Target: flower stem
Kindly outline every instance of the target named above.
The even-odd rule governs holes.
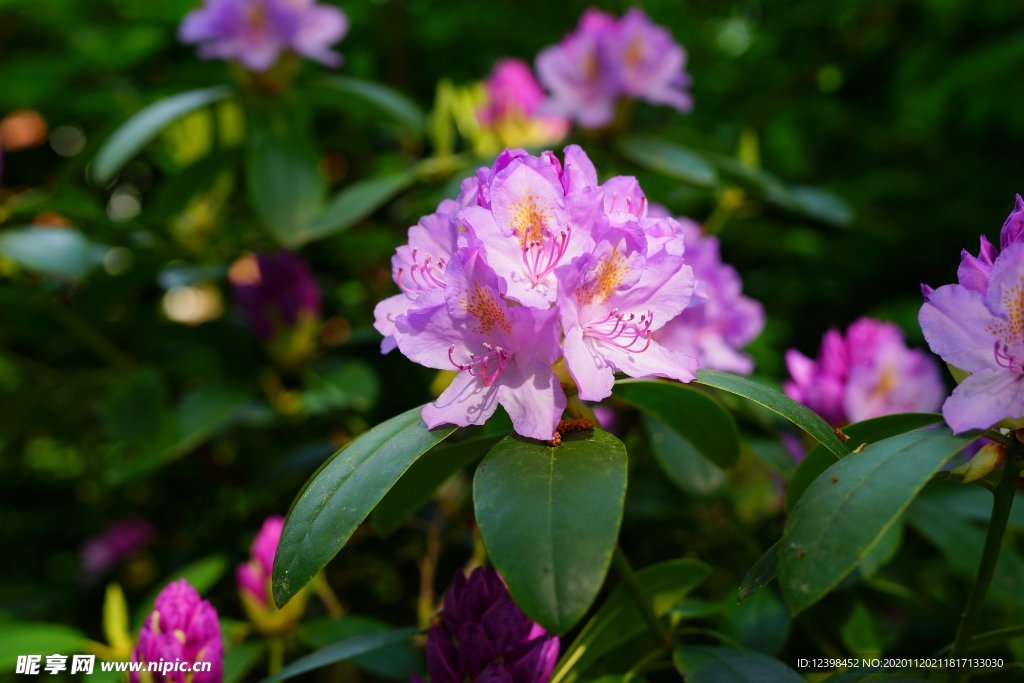
[[[671,645],[673,638],[665,623],[660,620],[648,598],[645,594],[628,560],[620,547],[616,546],[613,556],[613,563],[617,572],[622,580],[624,586],[641,613],[651,632],[660,644]]]
[[[955,658],[964,656],[968,651],[979,621],[986,595],[994,573],[1016,490],[1015,482],[1017,470],[1012,458],[1007,458],[1000,482],[995,492],[992,512],[976,579],[959,625],[950,656]],[[962,669],[954,669],[950,679],[951,683],[963,680],[969,673]]]
[[[282,669],[284,661],[284,640],[280,637],[274,636],[267,639],[268,657],[268,676],[272,676],[278,673]]]

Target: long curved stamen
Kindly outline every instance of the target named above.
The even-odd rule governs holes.
[[[650,329],[653,321],[653,313],[649,311],[637,318],[635,314],[622,314],[615,308],[605,318],[589,324],[584,327],[584,334],[588,337],[630,353],[641,353],[649,348],[652,342],[652,333]]]
[[[997,365],[1007,369],[1016,374],[1024,374],[1024,361],[1012,355],[1009,350],[1009,346],[1006,342],[996,341],[994,345],[994,354]]]
[[[525,243],[522,250],[522,259],[530,280],[534,285],[538,284],[555,270],[566,253],[572,230],[571,225],[567,227],[556,235],[546,229],[542,238]]]
[[[480,377],[485,387],[491,387],[509,363],[512,356],[511,352],[499,346],[483,343],[487,352],[480,354],[470,353],[467,363],[458,363],[454,357],[455,343],[450,346],[448,352],[449,359],[453,366],[462,371],[468,371],[473,377]]]
[[[408,268],[402,267],[398,269],[395,278],[396,283],[403,292],[411,297],[415,298],[427,290],[444,288],[443,276],[446,265],[446,259],[439,259],[435,262],[433,256],[428,254],[421,263],[418,258],[418,251],[414,246],[412,250],[412,263]],[[404,281],[408,276],[409,284]]]

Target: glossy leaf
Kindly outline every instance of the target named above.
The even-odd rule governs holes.
[[[644,631],[647,623],[624,586],[619,586],[595,613],[572,644],[565,650],[550,683],[572,683],[602,656]],[[637,571],[636,578],[658,616],[663,616],[682,601],[686,595],[710,575],[711,567],[693,559],[677,559],[656,564]]]
[[[100,263],[106,249],[92,242],[80,232],[72,228],[38,227],[4,229],[0,234],[0,255],[7,257],[25,269],[46,275],[71,280],[81,279]]]
[[[54,653],[69,654],[80,653],[86,648],[87,639],[85,635],[72,628],[58,624],[26,622],[6,622],[0,625],[2,632],[0,639],[0,669],[9,673],[13,671],[19,655],[36,654],[45,656]]]
[[[317,153],[309,141],[295,131],[279,126],[266,124],[257,127],[250,136],[246,151],[246,184],[251,205],[262,222],[282,245],[291,248],[301,246],[307,239],[304,232],[314,218],[321,212],[326,194],[326,184],[317,167]]]
[[[699,497],[708,497],[720,490],[726,479],[726,472],[704,457],[676,432],[654,417],[644,415],[643,421],[651,453],[669,480],[685,493]]]
[[[348,615],[337,618],[326,618],[303,622],[297,628],[298,637],[310,648],[319,649],[359,635],[386,632],[392,628],[384,622],[374,618],[357,615]],[[411,640],[404,640],[350,659],[352,665],[381,677],[406,683],[422,669],[422,659],[419,649],[415,647]]]
[[[459,442],[446,444],[433,450],[428,457],[417,460],[374,509],[372,519],[374,526],[381,535],[386,536],[397,530],[405,521],[430,500],[439,487],[456,473],[484,456],[503,435],[481,435]]]
[[[106,184],[121,168],[164,129],[176,120],[193,111],[228,98],[232,93],[231,87],[223,86],[215,87],[181,93],[156,102],[137,113],[114,132],[97,154],[91,170],[93,181],[101,185]]]
[[[930,413],[908,413],[883,416],[848,425],[841,429],[849,438],[846,445],[852,449],[856,449],[862,444],[871,443],[917,429],[943,422],[941,415]],[[787,486],[786,499],[786,509],[789,513],[811,482],[836,461],[830,451],[819,445],[812,448],[794,472]]]
[[[739,395],[761,405],[785,418],[804,431],[824,446],[838,458],[850,451],[836,435],[833,429],[818,415],[806,407],[790,398],[778,390],[745,377],[724,372],[704,369],[698,371],[697,379],[699,383]]]
[[[426,115],[415,102],[402,93],[381,83],[344,76],[331,76],[320,81],[324,86],[347,96],[354,96],[369,102],[389,115],[410,132],[421,137],[426,129]]]
[[[784,598],[794,615],[815,603],[850,573],[875,546],[906,509],[931,477],[951,458],[970,442],[970,438],[959,438],[943,428],[906,433],[868,445],[862,452],[840,460],[814,481],[794,508],[786,526],[779,555],[779,576]]]
[[[760,591],[742,603],[738,603],[729,596],[725,598],[721,626],[722,632],[742,647],[771,655],[779,655],[788,639],[792,625],[792,620],[785,606],[774,591]]]
[[[647,135],[631,135],[622,140],[618,146],[622,154],[636,164],[674,179],[700,186],[711,186],[717,182],[717,174],[714,168],[702,155],[673,143]]]
[[[614,395],[640,409],[674,430],[691,452],[699,454],[721,468],[728,468],[734,465],[738,459],[740,449],[738,431],[734,419],[715,399],[698,390],[680,383],[651,380],[623,380],[615,384]],[[670,459],[673,454],[665,452]]]
[[[513,598],[528,615],[551,631],[562,633],[576,624],[593,602],[607,573],[622,517],[627,477],[627,459],[624,445],[607,432],[596,430],[592,432],[568,434],[557,448],[514,436],[506,437],[491,450],[476,470],[473,495],[477,520],[490,557],[506,581]]]
[[[356,225],[415,182],[416,175],[408,170],[396,173],[355,182],[343,189],[332,199],[324,210],[298,232],[293,242],[298,245],[339,233]]]
[[[454,431],[452,426],[429,431],[421,419],[421,408],[415,408],[379,424],[350,443],[325,462],[300,491],[289,512],[276,553],[273,574],[273,591],[276,604],[283,605],[309,582],[345,544],[358,526],[415,461]]]
[[[350,660],[361,655],[366,655],[410,639],[418,632],[413,628],[405,628],[373,633],[361,634],[327,646],[308,655],[299,658],[283,668],[276,674],[265,679],[263,683],[270,683],[289,679],[304,673],[325,667],[331,664]]]
[[[673,653],[673,660],[677,669],[685,678],[688,683],[764,683],[768,681],[775,683],[804,683],[804,679],[797,673],[779,661],[761,653],[752,651],[725,647],[694,646],[679,648]]]
[[[778,558],[781,544],[781,540],[773,544],[751,567],[740,584],[737,595],[738,602],[742,602],[754,593],[758,591],[776,578],[778,569]]]

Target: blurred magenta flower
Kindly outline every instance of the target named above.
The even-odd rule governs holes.
[[[813,360],[792,349],[785,356],[791,379],[784,384],[786,394],[809,407],[835,426],[901,412],[929,412],[938,408],[945,393],[938,366],[925,352],[906,347],[901,330],[897,326],[870,318],[861,318],[849,326],[845,335],[834,329],[824,335],[817,359]]]
[[[208,601],[203,600],[191,585],[183,578],[169,584],[156,598],[153,611],[147,616],[132,654],[132,662],[182,662],[193,666],[199,662],[209,662],[211,671],[178,671],[140,673],[135,671],[130,673],[130,682],[151,681],[155,683],[220,683],[223,678],[223,653],[220,627],[216,610]]]
[[[477,568],[467,578],[461,571],[457,572],[445,596],[443,610],[428,632],[426,652],[430,683],[548,683],[558,656],[560,643],[557,636],[547,634],[541,626],[531,621],[514,602],[499,575],[491,568]]]
[[[285,52],[292,52],[329,66],[338,66],[341,62],[341,56],[329,48],[344,37],[348,29],[348,19],[341,10],[333,6],[316,4],[316,0],[205,0],[203,6],[189,13],[180,26],[179,37],[182,42],[198,44],[200,57],[238,61],[249,71],[262,72],[273,66]]]
[[[721,260],[719,240],[712,236],[706,236],[698,224],[686,218],[678,218],[685,242],[687,263],[693,270],[695,281],[693,300],[689,306],[654,334],[654,339],[666,347],[696,358],[700,367],[745,374],[753,370],[753,360],[740,351],[760,334],[765,324],[765,314],[760,303],[743,295],[741,278],[734,268]]]
[[[1024,415],[1024,264],[1024,202],[1018,194],[1013,210],[1004,223],[1000,237],[1001,253],[982,235],[980,255],[975,258],[964,250],[958,274],[959,283],[935,288],[921,286],[925,301],[919,313],[919,321],[930,348],[951,366],[960,383],[943,405],[943,417],[955,432],[988,428],[998,423],[1018,427]]]
[[[670,106],[680,111],[692,109],[692,98],[686,90],[691,78],[685,73],[686,53],[666,29],[653,23],[640,9],[632,8],[621,19],[592,8],[584,13],[576,30],[565,37],[561,43],[544,49],[537,57],[537,70],[541,81],[551,94],[545,107],[548,111],[574,119],[587,128],[601,127],[613,121],[617,100],[624,97]]]
[[[139,517],[131,517],[111,523],[103,533],[84,542],[80,552],[83,569],[89,579],[96,578],[121,561],[133,555],[151,543],[156,537],[156,530],[145,520]]]
[[[409,244],[398,248],[393,263],[393,278],[403,293],[382,301],[376,309],[377,328],[385,337],[383,352],[396,345],[407,357],[427,367],[458,371],[450,386],[422,414],[430,428],[445,422],[462,426],[484,423],[500,404],[505,407],[519,435],[551,440],[567,401],[558,376],[569,386],[575,384],[581,399],[597,401],[609,396],[616,371],[635,377],[664,377],[690,381],[698,364],[693,356],[662,346],[652,335],[687,307],[693,290],[693,273],[686,261],[683,227],[673,218],[648,216],[648,201],[635,178],[616,176],[599,185],[595,168],[583,150],[572,144],[564,150],[564,160],[548,150],[535,157],[520,149],[507,149],[463,185],[458,200],[445,203],[409,231]]]
[[[478,112],[478,117],[483,128],[494,135],[501,147],[512,146],[539,146],[553,144],[562,140],[568,133],[570,125],[566,118],[552,114],[541,114],[539,110],[545,98],[544,92],[536,80],[530,66],[521,60],[503,59],[498,62],[488,79],[484,83],[485,103]]]
[[[321,293],[307,264],[296,254],[284,250],[273,253],[260,253],[252,257],[244,257],[233,266],[229,274],[233,287],[236,300],[256,334],[264,341],[270,341],[279,332],[293,328],[303,322],[303,318],[319,319]]]
[[[271,580],[274,560],[285,520],[280,516],[272,516],[266,519],[252,542],[249,561],[237,567],[236,574],[240,597],[247,615],[252,623],[263,633],[279,633],[287,631],[299,620],[304,612],[306,603],[306,592],[300,592],[282,608],[277,608],[271,598]]]

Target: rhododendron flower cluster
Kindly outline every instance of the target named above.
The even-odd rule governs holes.
[[[348,29],[348,19],[341,10],[333,6],[317,4],[315,0],[206,0],[203,6],[186,15],[180,27],[179,36],[182,42],[198,44],[200,57],[237,61],[250,71],[263,72],[273,66],[284,53],[292,52],[329,66],[341,64],[341,56],[329,48],[344,37]]]
[[[164,672],[155,671],[145,672],[131,671],[130,676],[131,683],[149,680],[155,683],[220,683],[223,678],[223,649],[217,612],[208,601],[203,600],[186,579],[180,579],[169,584],[156,598],[153,611],[147,616],[132,654],[132,661],[145,663],[178,662],[194,665],[199,662],[210,662],[210,671],[177,670]]]
[[[430,683],[461,683],[465,681],[513,683],[548,683],[559,653],[560,642],[557,636],[547,634],[543,627],[531,621],[514,602],[499,575],[491,568],[476,568],[467,579],[461,571],[457,572],[445,596],[443,609],[435,623],[428,631],[426,652]]]
[[[1015,427],[1024,416],[1024,200],[1017,194],[1014,208],[1002,227],[998,249],[981,235],[979,255],[975,257],[964,249],[958,272],[958,283],[945,285],[936,289],[923,285],[924,304],[919,312],[919,321],[929,346],[950,365],[963,380],[943,405],[943,416],[951,428],[958,433],[973,429],[985,429],[1007,420]]]
[[[394,281],[403,292],[378,304],[376,327],[385,336],[384,351],[396,346],[409,358],[427,367],[459,371],[452,383],[422,414],[428,426],[481,424],[502,404],[519,434],[540,439],[551,439],[567,401],[552,365],[563,360],[582,400],[597,401],[610,395],[616,371],[632,377],[662,377],[690,382],[697,368],[696,358],[657,339],[656,332],[687,309],[694,289],[694,275],[684,256],[685,237],[681,224],[673,218],[648,215],[648,202],[635,178],[618,176],[599,184],[593,164],[579,146],[568,146],[562,160],[549,151],[535,157],[521,150],[505,150],[491,168],[484,168],[464,184],[457,201],[447,201],[409,230],[409,243],[398,249],[392,263]]]
[[[104,573],[119,562],[133,555],[151,543],[156,538],[156,530],[145,520],[139,517],[131,517],[111,523],[100,535],[89,539],[81,546],[81,556],[83,568],[88,578],[93,579]]]
[[[785,355],[791,379],[784,384],[785,393],[818,413],[830,423],[837,426],[890,414],[906,412],[929,412],[938,408],[945,393],[938,366],[925,352],[907,347],[900,329],[895,325],[868,318],[862,318],[851,324],[844,335],[837,330],[829,330],[824,336],[817,358],[813,360],[793,349]]]
[[[685,241],[687,263],[694,269],[695,289],[691,305],[654,334],[654,339],[667,346],[684,352],[698,359],[700,367],[746,374],[753,370],[753,360],[740,351],[760,334],[765,324],[765,313],[760,303],[743,295],[741,278],[735,269],[721,260],[719,239],[704,234],[701,227],[694,221],[680,217],[678,221]],[[651,206],[651,214],[666,215],[660,207]]]
[[[285,251],[271,253],[260,253],[252,257],[244,257],[233,266],[229,275],[232,282],[235,298],[254,332],[264,341],[270,341],[278,332],[298,326],[306,319],[318,319],[321,311],[321,293],[307,264],[296,254]]]
[[[569,121],[565,117],[554,114],[542,114],[540,109],[545,97],[543,90],[535,78],[530,66],[521,60],[503,59],[496,64],[494,69],[484,84],[485,103],[478,112],[478,118],[483,129],[493,134],[501,146],[537,146],[554,144],[564,139],[570,128]]]
[[[620,19],[595,9],[589,9],[583,15],[577,28],[558,44],[547,48],[538,55],[536,62],[539,79],[550,92],[549,111],[575,119],[584,127],[601,127],[613,120],[617,101],[624,97],[670,106],[680,111],[688,111],[692,106],[692,98],[686,90],[691,78],[685,73],[686,53],[666,29],[653,23],[640,9],[632,8]]]

